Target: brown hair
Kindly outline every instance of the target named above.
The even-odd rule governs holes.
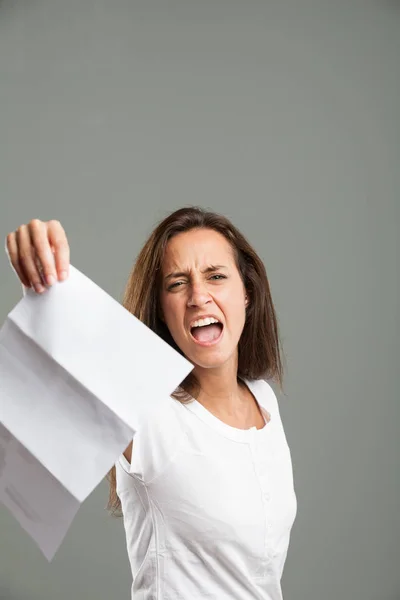
[[[196,207],[185,207],[175,211],[160,222],[151,234],[139,254],[128,279],[123,298],[123,306],[156,333],[176,350],[182,354],[172,337],[167,327],[160,317],[159,294],[162,272],[162,263],[165,249],[168,242],[174,235],[194,229],[203,228],[215,230],[224,236],[232,246],[237,266],[243,281],[249,300],[244,328],[238,346],[238,378],[257,379],[271,379],[276,380],[282,391],[283,371],[277,318],[272,301],[269,284],[264,264],[247,240],[233,224],[224,216]],[[107,508],[114,514],[120,512],[120,501],[116,491],[116,474],[113,466],[107,477],[110,484],[110,490]],[[184,403],[190,400],[189,390],[196,389],[197,382],[191,372],[172,396]]]

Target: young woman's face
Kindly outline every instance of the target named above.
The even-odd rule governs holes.
[[[162,316],[174,340],[189,361],[202,368],[216,368],[237,357],[237,347],[245,322],[245,311],[247,303],[246,292],[234,259],[233,250],[224,236],[211,229],[197,229],[175,235],[168,243],[162,266],[162,284],[160,298]]]

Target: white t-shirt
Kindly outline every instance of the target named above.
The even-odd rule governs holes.
[[[281,420],[277,399],[271,386],[263,380],[245,380],[246,384],[255,397],[265,417],[269,413],[270,419],[260,431],[253,427],[247,430],[238,429],[221,421],[196,400],[185,405],[172,398],[166,398],[156,419],[146,422],[134,437],[131,466],[122,454],[116,464],[117,492],[122,504],[128,554],[133,575],[132,600],[282,600],[282,594],[280,582],[287,554],[291,529],[297,512],[297,501],[294,489],[291,456]]]

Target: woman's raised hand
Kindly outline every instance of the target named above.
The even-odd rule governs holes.
[[[58,280],[62,281],[68,277],[70,260],[70,251],[66,234],[60,222],[56,220],[44,221],[33,219],[27,225],[23,224],[14,231],[8,234],[6,240],[6,248],[10,261],[22,284],[27,287],[33,287],[37,293],[45,292],[45,285],[51,285]]]

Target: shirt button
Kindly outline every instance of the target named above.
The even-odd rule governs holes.
[[[269,492],[264,492],[264,498],[268,501],[269,501],[271,497]]]

